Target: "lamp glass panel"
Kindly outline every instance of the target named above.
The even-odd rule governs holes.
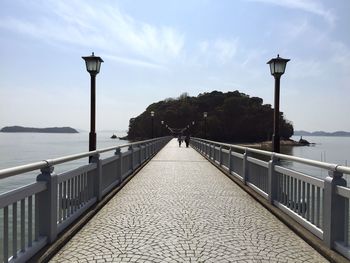
[[[95,60],[89,60],[91,59],[87,60],[86,59],[86,63],[87,71],[92,72],[96,72],[97,67],[96,63],[97,64]]]
[[[96,72],[99,73],[101,65],[101,62],[100,61],[96,61]]]
[[[276,72],[275,71],[274,64],[276,63],[272,62],[268,65],[270,65],[270,71],[272,75]]]
[[[276,61],[275,64],[275,73],[278,73],[283,74],[284,72],[286,63],[283,61]]]

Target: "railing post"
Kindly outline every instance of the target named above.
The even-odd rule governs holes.
[[[273,204],[273,201],[276,200],[277,196],[277,190],[278,192],[277,185],[277,181],[276,174],[274,168],[277,161],[274,155],[273,156],[272,154],[271,159],[268,163],[268,190],[267,188],[268,199],[271,204]]]
[[[222,166],[222,147],[220,144],[219,151],[219,166]]]
[[[39,216],[38,220],[39,230],[39,236],[45,236],[48,238],[48,242],[51,243],[56,239],[57,235],[57,211],[58,206],[57,197],[58,193],[57,188],[58,188],[57,181],[57,174],[53,173],[54,167],[52,166],[48,166],[41,169],[41,174],[38,175],[36,179],[39,182],[46,182],[47,189],[45,191],[38,193],[38,202]]]
[[[96,163],[96,173],[94,183],[94,194],[99,202],[102,198],[102,163],[99,157],[101,156],[98,154],[94,154],[91,159],[91,163]]]
[[[249,176],[249,172],[248,159],[247,161],[248,156],[248,152],[246,149],[245,152],[243,155],[243,172],[242,176],[243,180],[243,182],[245,185],[248,180]]]
[[[117,175],[119,180],[119,184],[121,183],[122,179],[122,156],[121,149],[119,148],[117,148],[115,152],[115,155],[119,155],[119,160],[118,158],[119,166],[119,173],[117,170]]]
[[[324,182],[323,213],[323,239],[325,243],[329,248],[334,248],[334,241],[344,241],[345,229],[345,221],[345,198],[341,196],[336,194],[336,186],[346,186],[346,181],[343,177],[342,173],[335,171],[329,171],[329,175],[325,178]]]
[[[231,169],[232,165],[232,147],[229,148],[229,151],[228,155],[229,153],[228,160],[228,166],[229,174],[231,174],[232,167]]]

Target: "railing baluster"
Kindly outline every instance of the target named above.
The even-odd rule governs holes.
[[[76,197],[75,199],[76,192],[76,188],[75,190],[76,185],[75,180],[76,182],[76,177],[74,177],[71,179],[72,187],[72,213],[73,215],[76,210]]]
[[[62,184],[64,183],[59,183],[58,186],[59,187],[58,192],[58,218],[59,216],[58,221],[60,224],[63,220],[63,215],[62,202],[63,204],[62,199],[63,201],[62,196]]]
[[[79,191],[79,207],[82,207],[83,203],[83,174],[79,174],[79,183],[78,187]]]
[[[67,180],[67,217],[70,217],[71,213],[71,197],[72,199],[71,192],[71,180],[69,180],[71,179]]]
[[[285,176],[287,177],[287,188],[286,203],[287,207],[290,208],[290,198],[291,194],[290,189],[290,178],[289,176]]]
[[[306,184],[303,180],[302,185],[302,200],[303,212],[302,214],[304,218],[305,218],[307,202],[306,199]]]
[[[350,236],[349,227],[350,222],[349,211],[349,199],[345,199],[345,217],[344,222],[345,220],[344,233],[345,233],[344,238],[344,242],[346,246],[349,246],[349,234]]]
[[[85,173],[85,201],[88,202],[90,198],[89,195],[89,178],[90,176],[88,175],[92,173],[87,173],[89,172]]]
[[[71,195],[72,193],[71,204],[72,207],[71,211],[71,215],[73,215],[75,211],[75,177],[74,177],[72,178],[71,179]]]
[[[9,225],[8,206],[7,206],[3,208],[4,216],[3,223],[4,221],[3,230],[3,241],[4,239],[3,248],[3,262],[8,262],[9,254],[9,248],[8,243],[9,245],[8,235],[9,235],[8,231]]]
[[[69,180],[70,184],[70,199],[69,197],[70,203],[70,217],[74,212],[74,187],[73,178],[72,178]]]
[[[280,181],[280,177],[279,173],[276,173],[275,171],[276,183],[277,188],[276,191],[276,200],[279,202],[281,202],[280,197],[281,186]]]
[[[283,176],[283,198],[282,196],[283,200],[283,204],[286,205],[287,203],[287,177],[284,173]]]
[[[81,195],[80,193],[81,199],[81,205],[82,207],[85,203],[85,199],[84,197],[85,189],[84,183],[85,173],[87,172],[85,172],[81,174],[81,193],[80,191]]]
[[[318,187],[317,186],[316,193],[317,198],[316,209],[316,226],[319,227],[320,227],[320,223],[321,215],[320,208],[322,200],[321,199],[321,189]]]
[[[64,221],[67,217],[67,181],[64,181],[63,184],[63,188],[62,205],[63,215],[63,219]]]
[[[310,222],[313,224],[315,224],[315,187],[313,184],[311,187],[311,217]]]
[[[289,198],[290,202],[290,209],[293,210],[294,210],[294,199],[293,201],[294,197],[294,178],[292,177],[290,177],[290,194]]]
[[[297,211],[299,200],[297,198],[298,181],[295,177],[294,179],[294,212],[298,212]]]
[[[38,241],[39,237],[39,209],[38,194],[35,194],[35,210],[34,208],[35,218],[34,222],[35,226],[34,231],[34,235],[35,241]]]
[[[302,206],[303,202],[302,204],[301,193],[301,180],[297,180],[298,184],[298,214],[301,215],[302,213]]]
[[[307,192],[306,196],[307,204],[306,218],[309,222],[310,218],[310,185],[311,184],[307,183]]]
[[[21,215],[21,251],[24,252],[25,250],[25,199],[22,199],[21,202],[21,209],[20,207]]]
[[[17,258],[17,202],[14,202],[12,206],[12,252],[13,258]]]
[[[32,196],[29,196],[28,199],[28,247],[31,247],[32,245],[32,239],[33,227],[32,229],[33,223],[33,213],[32,209],[33,207]]]
[[[78,188],[79,184],[79,176],[74,177],[75,179],[75,210],[76,212],[79,208],[79,186]]]

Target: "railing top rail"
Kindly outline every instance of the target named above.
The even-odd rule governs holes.
[[[233,148],[241,150],[248,152],[251,152],[259,154],[266,156],[268,156],[271,158],[278,158],[290,161],[292,161],[309,165],[325,169],[332,171],[337,171],[343,173],[350,174],[350,167],[338,165],[338,164],[322,162],[314,160],[299,157],[283,154],[268,151],[251,148],[242,146],[218,142],[194,137],[193,139],[199,140],[205,142]]]
[[[60,157],[59,158],[49,159],[28,164],[9,168],[4,169],[0,170],[0,179],[6,178],[12,176],[40,169],[46,167],[64,163],[67,162],[102,153],[130,146],[143,144],[155,141],[166,137],[160,137],[158,138],[150,139],[116,146],[105,148],[100,149],[93,151],[81,153]]]

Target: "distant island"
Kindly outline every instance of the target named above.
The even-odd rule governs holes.
[[[26,132],[31,133],[78,133],[78,131],[70,127],[59,127],[39,128],[26,127],[18,126],[8,126],[1,129],[0,132],[13,133],[22,133]]]
[[[329,132],[321,131],[310,132],[301,130],[299,131],[294,131],[294,136],[326,136],[343,137],[350,137],[350,132],[342,131]]]

